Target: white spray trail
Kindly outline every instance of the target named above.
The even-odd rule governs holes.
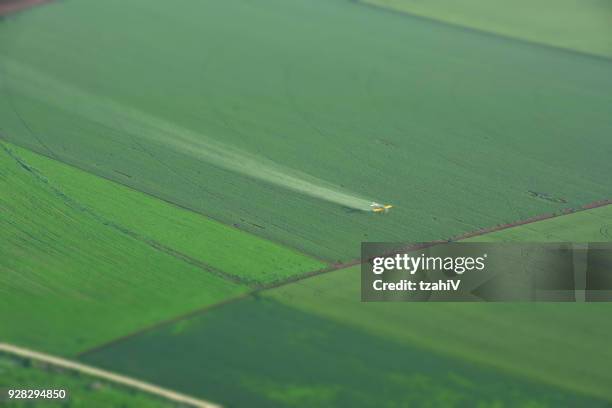
[[[13,93],[20,93],[93,121],[109,126],[119,127],[132,135],[152,141],[211,164],[313,197],[357,210],[369,211],[373,201],[345,191],[333,184],[309,175],[280,165],[272,161],[224,144],[202,134],[155,116],[90,93],[67,84],[22,64],[2,57],[2,62],[7,83]]]

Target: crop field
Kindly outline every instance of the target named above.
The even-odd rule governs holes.
[[[3,341],[14,342],[61,354],[69,354],[131,332],[137,329],[246,292],[246,287],[222,278],[152,246],[135,234],[127,233],[118,225],[94,212],[84,209],[80,203],[62,192],[49,173],[41,173],[3,143],[0,147],[0,206],[2,213],[0,220],[0,322],[0,337]],[[103,188],[95,193],[103,194]]]
[[[65,356],[228,407],[451,407],[506,408],[609,407],[612,402],[610,306],[605,304],[361,303],[359,259],[361,242],[423,242],[441,240],[544,242],[612,242],[612,205],[592,208],[612,199],[612,0],[522,0],[517,3],[479,0],[208,0],[104,0],[20,1],[20,12],[0,7],[0,342]],[[165,401],[0,354],[0,388],[10,384],[68,384],[75,406],[165,406]],[[392,204],[392,209],[380,215],[372,211],[372,203]]]
[[[69,390],[70,407],[81,408],[105,408],[112,407],[137,408],[141,407],[162,408],[170,408],[175,406],[163,400],[154,398],[142,393],[138,393],[104,383],[90,377],[60,371],[26,360],[15,358],[0,354],[0,388],[4,390],[11,388],[21,389],[25,383],[33,389],[62,389]],[[33,407],[31,401],[21,402],[10,402],[2,401],[2,407],[12,408]],[[41,406],[52,408],[66,407],[66,402],[57,402],[45,401]]]
[[[134,331],[139,328],[219,302],[247,291],[247,285],[259,285],[321,268],[324,264],[295,252],[137,192],[12,145],[2,142],[0,153],[0,203],[4,215],[0,220],[3,244],[0,248],[0,289],[3,295],[0,301],[0,316],[5,323],[0,328],[0,338],[59,353],[71,353]]]
[[[539,407],[576,406],[607,407],[612,399],[608,385],[611,380],[608,363],[612,357],[606,344],[612,332],[607,323],[610,309],[607,305],[587,304],[476,304],[360,303],[359,267],[336,271],[263,292],[254,298],[233,303],[198,316],[167,325],[81,356],[84,361],[232,406],[329,406],[384,406],[378,393],[385,392],[387,404],[422,402],[428,395],[431,407],[475,406],[492,407],[530,406]],[[496,241],[552,241],[573,240],[609,241],[608,228],[612,226],[611,205],[488,234],[471,240]],[[163,361],[154,356],[166,354]]]
[[[3,78],[0,102],[0,131],[6,140],[35,151],[329,261],[356,259],[360,241],[430,240],[451,237],[467,231],[581,205],[610,196],[610,151],[612,84],[609,61],[523,43],[340,0],[265,0],[255,5],[235,0],[219,2],[186,1],[180,8],[168,1],[119,1],[67,0],[44,5],[0,23],[0,67]],[[390,217],[377,217],[361,209],[372,200],[396,205]]]
[[[445,22],[515,38],[608,58],[612,58],[612,2],[608,0],[526,0],[514,1],[511,6],[503,0],[430,0],[426,1],[410,0],[357,0],[364,4],[377,6]]]
[[[470,238],[465,241],[478,242],[600,242],[612,242],[612,204],[600,207],[578,212],[524,225]]]
[[[391,407],[402,406],[461,407],[465,406],[494,407],[543,407],[576,406],[607,407],[603,401],[528,381],[458,360],[423,352],[417,348],[403,345],[287,306],[267,298],[237,302],[185,321],[150,332],[84,356],[84,361],[123,372],[194,395],[201,395],[230,407],[327,407],[334,406]],[[158,359],[162,352],[165,360]]]
[[[275,282],[293,276],[323,268],[326,264],[252,235],[237,230],[194,213],[168,204],[140,193],[23,149],[12,146],[13,150],[30,165],[35,168],[73,200],[97,216],[111,222],[122,230],[199,266],[215,274],[240,283],[256,285]]]
[[[563,304],[547,303],[525,304],[492,304],[360,303],[360,269],[355,267],[319,276],[270,291],[265,295],[293,307],[360,328],[371,334],[394,339],[404,344],[411,344],[464,359],[489,365],[536,380],[555,385],[584,394],[612,400],[609,385],[612,379],[608,364],[612,356],[606,340],[612,335],[612,329],[608,322],[611,309],[608,304]],[[484,235],[470,240],[490,242],[498,241],[555,242],[570,240],[576,242],[608,242],[612,240],[609,231],[612,226],[612,205],[602,207]]]

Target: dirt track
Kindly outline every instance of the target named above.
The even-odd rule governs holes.
[[[20,357],[37,361],[53,366],[77,372],[135,389],[167,399],[177,403],[200,408],[220,408],[220,406],[203,400],[198,399],[163,388],[148,383],[82,364],[65,359],[34,351],[13,345],[4,343],[0,343],[0,352],[6,353]]]

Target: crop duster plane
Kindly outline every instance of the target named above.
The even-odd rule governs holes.
[[[374,202],[373,201],[370,205],[371,209],[372,212],[377,213],[385,213],[389,211],[389,209],[393,208],[393,206],[391,205],[385,205]]]

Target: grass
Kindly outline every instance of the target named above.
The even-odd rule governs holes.
[[[609,323],[610,306],[606,304],[561,304],[549,303],[519,304],[486,304],[374,303],[360,303],[360,269],[355,267],[326,274],[269,291],[266,296],[301,310],[359,328],[370,334],[454,356],[465,361],[477,362],[528,378],[557,386],[580,393],[612,401],[609,385],[612,379],[608,365],[612,355],[606,341],[612,334]],[[610,241],[609,229],[612,225],[612,205],[496,232],[471,240],[475,241],[521,241],[525,242],[564,241]]]
[[[86,362],[120,371],[191,394],[218,401],[228,407],[390,407],[407,406],[430,407],[534,407],[581,406],[604,407],[605,403],[596,399],[582,396],[486,369],[480,366],[424,352],[418,348],[402,345],[356,329],[300,311],[269,299],[251,299],[227,305],[199,316],[134,337],[83,357]]]
[[[0,300],[0,340],[64,355],[69,355],[134,331],[145,326],[218,302],[245,292],[248,287],[230,282],[157,247],[139,235],[87,208],[60,189],[50,173],[42,173],[3,142],[0,147],[0,236]],[[63,169],[77,180],[88,181],[80,172]],[[110,188],[96,191],[98,197],[109,192]],[[120,195],[113,195],[117,201],[121,202]]]
[[[345,0],[265,0],[256,6],[237,0],[218,2],[187,1],[179,7],[168,1],[64,1],[30,10],[0,23],[0,49],[3,83],[0,92],[0,132],[8,140],[211,217],[329,261],[357,258],[361,241],[428,241],[611,197],[609,176],[612,172],[609,109],[612,81],[607,61],[500,38],[393,13],[383,13]],[[249,176],[173,147],[176,135],[163,133],[159,122],[179,135],[190,134],[246,153],[258,160],[314,177],[366,198],[396,205],[387,216],[347,211],[342,207]],[[116,112],[140,112],[139,121]]]
[[[444,0],[425,1],[413,0],[359,0],[361,3],[378,6],[463,26],[473,28],[524,40],[611,58],[612,54],[612,2],[608,0],[583,0],[579,1],[569,0],[525,0],[512,2],[484,0],[464,0],[460,1]]]
[[[89,377],[55,369],[26,360],[18,359],[0,354],[0,388],[4,391],[0,399],[3,407],[11,408],[30,407],[46,407],[50,408],[69,407],[97,408],[118,407],[129,408],[133,407],[170,408],[176,405],[147,395],[107,384]],[[2,399],[7,395],[5,389],[65,389],[68,395],[68,401],[59,401],[41,400],[37,402],[27,401],[16,401],[8,402]]]

